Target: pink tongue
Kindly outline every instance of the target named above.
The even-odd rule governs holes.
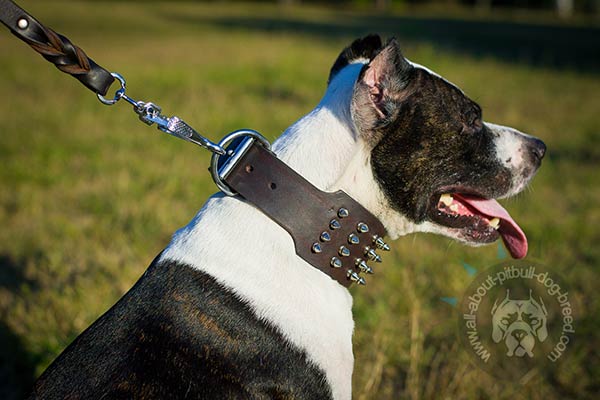
[[[522,230],[509,214],[496,200],[490,199],[488,200],[476,197],[454,194],[453,197],[457,198],[482,214],[492,218],[496,217],[501,220],[500,225],[498,230],[501,235],[505,245],[513,258],[520,259],[526,256],[528,249],[528,244],[526,236]]]

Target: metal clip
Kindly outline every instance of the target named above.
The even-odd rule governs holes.
[[[170,117],[165,117],[160,106],[150,102],[137,101],[126,95],[126,81],[119,73],[111,73],[120,83],[121,87],[115,92],[113,99],[107,99],[99,94],[97,95],[100,101],[106,105],[112,105],[122,99],[130,103],[141,121],[150,126],[156,124],[158,129],[171,135],[198,145],[212,152],[223,156],[226,152],[224,148],[218,144],[214,143],[201,135],[190,126],[178,117],[174,116]]]
[[[158,129],[171,135],[198,145],[212,152],[211,167],[211,174],[217,186],[226,194],[232,196],[236,194],[224,181],[230,171],[244,153],[255,140],[269,150],[271,144],[256,131],[248,130],[241,130],[230,133],[217,144],[202,136],[189,125],[177,116],[165,117],[162,113],[161,107],[150,102],[137,101],[126,95],[126,81],[119,73],[110,74],[120,82],[120,88],[116,90],[113,99],[106,99],[102,95],[97,94],[99,100],[106,105],[113,105],[122,99],[132,105],[135,112],[141,121],[150,126],[156,124]],[[226,151],[225,148],[239,137],[245,137],[243,143],[234,150]],[[221,167],[219,167],[219,156],[227,156]]]
[[[166,127],[158,127],[163,131],[170,134],[198,145],[218,155],[225,155],[226,151],[223,147],[202,136],[189,125],[179,118],[174,116],[167,119],[167,123]]]
[[[156,123],[159,129],[161,129],[167,125],[168,119],[164,117],[161,113],[162,109],[158,106],[150,102],[146,103],[142,102],[137,102],[134,106],[134,111],[138,115],[140,120],[146,124],[150,126],[155,123]]]

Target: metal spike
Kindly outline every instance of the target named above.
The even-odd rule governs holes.
[[[341,268],[342,266],[343,265],[341,260],[337,257],[332,257],[330,261],[330,265],[335,268]]]
[[[349,216],[349,211],[345,208],[340,208],[338,211],[338,216],[341,218],[345,218]]]
[[[368,246],[366,246],[365,249],[365,255],[368,259],[372,261],[379,262],[379,263],[382,261],[380,256],[376,253],[376,251]]]
[[[366,282],[364,278],[360,277],[358,273],[350,269],[347,272],[347,277],[353,282],[355,282],[360,285],[366,285]]]
[[[311,248],[311,251],[314,253],[321,253],[322,251],[321,245],[319,243],[315,242],[315,244],[314,242]]]
[[[330,228],[335,230],[341,228],[341,226],[338,220],[334,219],[333,218],[330,222]]]
[[[360,270],[362,272],[370,274],[373,274],[373,272],[372,268],[368,265],[366,261],[360,258],[358,258],[355,260],[355,264]]]
[[[351,244],[355,245],[360,243],[360,239],[359,238],[356,234],[352,233],[348,236],[348,243]]]
[[[360,222],[357,224],[357,228],[358,232],[362,233],[366,233],[369,232],[369,228],[368,225],[362,222]]]
[[[324,242],[329,242],[331,239],[331,237],[329,233],[324,231],[325,232],[322,232],[320,236],[320,240]]]
[[[340,256],[345,257],[351,256],[350,255],[350,251],[347,247],[342,245],[340,247],[338,252]]]
[[[376,235],[373,238],[373,242],[379,250],[380,249],[381,249],[385,251],[390,251],[390,246],[387,244],[385,242],[382,238]]]

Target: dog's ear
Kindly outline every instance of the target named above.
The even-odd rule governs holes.
[[[336,76],[338,72],[348,65],[358,63],[368,63],[382,50],[382,42],[380,36],[375,34],[372,34],[365,37],[357,39],[349,46],[344,49],[340,54],[331,69],[328,81],[328,85],[335,76]]]
[[[385,124],[393,119],[402,101],[407,97],[409,84],[413,75],[414,68],[410,62],[404,58],[396,39],[391,39],[379,53],[367,64],[363,68],[360,74],[354,90],[352,109],[355,122],[360,131],[364,132]]]
[[[493,306],[491,311],[492,317],[492,325],[493,329],[492,334],[492,339],[493,339],[495,343],[499,343],[502,340],[503,334],[499,325],[496,320],[495,321],[494,315],[498,308],[498,300],[496,300]],[[503,301],[499,302],[502,303]]]
[[[539,304],[544,316],[547,316],[547,310],[543,301],[542,297],[539,297]]]
[[[546,321],[547,317],[547,311],[544,303],[542,298],[540,296],[539,298],[539,302],[540,308],[543,314],[543,315],[540,321],[541,324],[539,328],[536,333],[539,341],[542,342],[547,338],[548,334],[547,329],[547,325]]]
[[[505,297],[502,300],[498,299],[495,301],[491,311],[492,319],[492,327],[493,325],[492,338],[495,343],[499,343],[503,338],[503,333],[501,328],[500,323],[495,317],[496,312],[500,306],[506,304],[507,301],[509,301],[509,289],[507,289]]]

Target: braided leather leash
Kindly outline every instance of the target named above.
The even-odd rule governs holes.
[[[65,37],[46,27],[25,11],[10,0],[0,0],[0,21],[8,27],[13,34],[25,42],[34,50],[40,54],[47,60],[52,63],[60,70],[73,76],[91,90],[102,95],[106,94],[114,79],[110,72],[96,64],[93,60],[88,57],[83,50],[74,44]]]
[[[344,286],[348,286],[353,282],[365,285],[365,279],[359,273],[373,273],[373,269],[366,263],[371,261],[382,262],[375,250],[389,250],[389,246],[382,239],[386,232],[381,222],[366,209],[344,192],[327,193],[318,189],[284,163],[271,151],[269,142],[256,131],[242,130],[231,133],[218,143],[214,143],[200,134],[177,116],[165,117],[158,106],[150,102],[137,101],[126,95],[126,82],[122,76],[108,71],[97,64],[67,38],[46,27],[10,0],[0,0],[0,19],[13,33],[60,70],[73,76],[95,93],[103,104],[113,105],[122,99],[131,104],[141,121],[149,125],[155,124],[162,131],[205,148],[213,153],[210,171],[217,186],[226,194],[232,196],[239,195],[285,229],[293,239],[297,255]],[[121,84],[115,93],[113,99],[103,98],[116,78]]]

